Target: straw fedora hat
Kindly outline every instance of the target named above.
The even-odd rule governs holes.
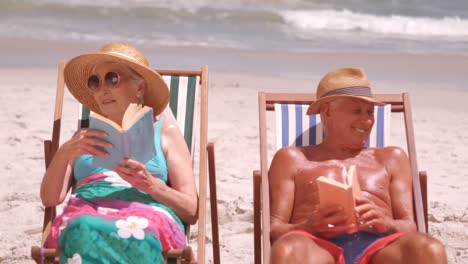
[[[378,105],[384,105],[384,104],[373,99],[369,81],[363,69],[361,68],[339,68],[328,73],[322,78],[318,85],[316,95],[317,93],[317,100],[310,105],[307,111],[308,115],[319,113],[321,105],[332,101],[338,98],[356,98]]]
[[[143,77],[147,84],[147,89],[144,95],[144,105],[152,107],[155,116],[162,112],[168,104],[170,95],[168,87],[160,75],[155,71],[149,67],[148,61],[143,53],[130,45],[122,43],[110,43],[102,47],[98,52],[83,54],[72,58],[66,65],[64,72],[65,83],[72,94],[78,101],[87,107],[92,111],[103,115],[98,104],[93,97],[92,93],[88,87],[88,79],[92,73],[92,70],[95,65],[106,62],[115,62],[125,65],[133,70]]]

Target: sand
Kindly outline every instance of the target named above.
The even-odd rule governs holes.
[[[468,124],[467,110],[468,92],[466,88],[467,78],[464,74],[468,66],[468,58],[454,55],[433,54],[429,55],[419,54],[408,55],[336,53],[320,54],[276,54],[267,51],[255,52],[214,49],[199,49],[192,60],[170,60],[171,56],[179,59],[186,49],[158,47],[145,49],[149,52],[150,61],[162,53],[160,68],[196,68],[206,62],[210,68],[209,91],[209,141],[215,143],[221,252],[222,263],[253,263],[253,226],[252,171],[259,168],[257,91],[298,92],[312,92],[321,75],[334,67],[355,65],[367,68],[376,93],[391,93],[409,92],[412,99],[419,169],[428,172],[430,234],[439,239],[446,245],[450,263],[468,263],[468,204],[466,193],[468,189]],[[33,263],[29,256],[30,246],[40,244],[43,210],[39,197],[39,188],[44,172],[43,141],[51,138],[55,96],[56,68],[52,65],[60,59],[66,59],[86,49],[77,45],[44,55],[45,43],[40,43],[35,48],[13,39],[10,43],[2,42],[1,47],[10,49],[25,56],[41,55],[32,65],[14,64],[14,55],[4,49],[0,58],[8,58],[0,63],[0,89],[2,93],[0,97],[0,158],[3,162],[0,167],[0,263]],[[67,92],[65,100],[62,141],[70,136],[76,127],[77,104]],[[392,141],[395,145],[404,146],[404,134],[401,123],[397,120],[392,130]],[[211,242],[207,247],[207,263],[211,261]],[[209,241],[211,226],[207,225]],[[191,241],[196,249],[196,238]],[[197,234],[194,228],[193,237]]]

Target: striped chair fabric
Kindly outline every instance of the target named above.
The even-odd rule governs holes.
[[[178,76],[162,75],[163,78],[170,90],[170,99],[169,106],[173,114],[177,121],[178,126],[183,134],[190,152],[193,153],[194,146],[196,142],[193,124],[196,123],[195,107],[199,104],[198,99],[200,78],[197,76]],[[79,122],[79,127],[88,127],[90,110],[80,104],[80,108],[81,118]]]
[[[198,98],[200,80],[198,76],[174,76],[162,75],[163,78],[170,90],[171,97],[170,98],[169,106],[176,120],[179,127],[185,138],[190,154],[194,148],[195,140],[196,136],[194,132],[193,123],[197,124],[199,122],[195,119],[199,118],[195,115],[195,108],[199,105]]]
[[[309,105],[293,104],[275,104],[276,136],[276,150],[286,146],[302,146],[320,144],[323,138],[323,126],[320,119],[320,115],[307,115],[306,113]],[[375,106],[374,117],[376,119],[369,138],[366,143],[366,147],[381,147],[390,145],[391,105],[390,104],[383,106]]]

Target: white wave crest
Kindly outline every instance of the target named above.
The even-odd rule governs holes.
[[[425,37],[468,37],[468,21],[457,17],[432,18],[426,17],[414,17],[397,15],[381,16],[357,13],[347,10],[338,11],[334,10],[321,10],[319,11],[310,10],[306,11],[280,11],[280,14],[288,25],[305,32],[310,32],[324,30],[345,31],[362,31],[372,33],[398,35],[412,37],[418,36]]]

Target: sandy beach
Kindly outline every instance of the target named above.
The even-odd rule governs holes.
[[[412,98],[418,163],[419,169],[428,172],[430,234],[442,241],[446,246],[450,263],[468,263],[468,202],[466,198],[468,187],[468,105],[467,74],[468,60],[467,56],[435,54],[326,53],[277,53],[265,51],[243,51],[223,49],[143,47],[153,67],[161,68],[197,69],[203,64],[209,65],[209,141],[215,143],[216,158],[221,258],[222,263],[253,263],[253,224],[252,171],[259,168],[257,91],[284,92],[313,92],[320,77],[333,68],[345,66],[360,66],[366,69],[376,93],[394,93],[409,92]],[[57,73],[55,65],[62,59],[68,59],[81,52],[94,50],[97,46],[42,41],[30,42],[23,40],[11,39],[0,42],[0,81],[0,124],[0,158],[2,162],[0,173],[0,263],[34,263],[29,257],[30,246],[40,244],[43,212],[43,208],[39,198],[39,188],[44,172],[43,140],[51,139]],[[76,127],[77,102],[66,92],[61,141],[68,139]],[[395,122],[392,131],[392,144],[405,146],[401,122]],[[207,247],[208,264],[211,262],[211,242]],[[21,62],[29,59],[31,63],[26,66]],[[208,238],[212,229],[208,223]],[[192,239],[192,244],[196,249],[196,240]]]

